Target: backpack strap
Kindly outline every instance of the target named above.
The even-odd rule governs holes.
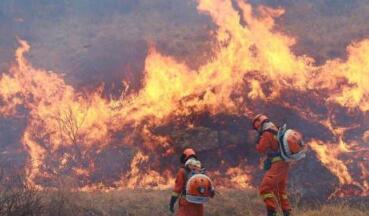
[[[182,190],[182,195],[186,195],[186,188],[187,182],[189,178],[189,175],[191,171],[186,167],[184,167],[185,172],[184,181],[185,179]]]
[[[263,130],[261,134],[266,133],[264,132],[269,132],[276,136],[278,135],[278,130],[272,129],[273,128],[269,128],[265,130]]]
[[[289,154],[287,152],[286,148],[284,144],[284,139],[283,141],[286,131],[287,131],[287,127],[285,123],[280,129],[278,132],[278,141],[280,144],[280,149],[281,155],[283,159],[288,160],[290,159]]]

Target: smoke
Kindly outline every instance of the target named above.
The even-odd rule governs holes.
[[[211,55],[211,51],[209,30],[214,29],[214,25],[208,17],[197,13],[195,1],[167,0],[141,0],[99,1],[50,1],[46,2],[21,0],[5,0],[0,2],[0,68],[2,72],[11,65],[14,50],[17,46],[16,35],[30,42],[33,47],[29,57],[35,66],[48,69],[66,74],[67,81],[75,86],[84,86],[95,87],[104,81],[108,91],[116,94],[121,84],[118,80],[128,80],[132,88],[136,89],[140,87],[144,59],[146,55],[148,42],[153,43],[165,54],[178,57],[190,63],[195,67],[205,61]],[[332,57],[345,57],[345,47],[352,41],[360,39],[369,34],[368,19],[368,1],[275,1],[271,0],[259,1],[251,1],[255,6],[264,4],[276,7],[280,6],[286,9],[286,14],[277,20],[278,27],[299,39],[293,50],[298,54],[306,54],[314,57],[320,64]]]
[[[207,47],[208,33],[202,29],[211,23],[207,17],[199,16],[196,10],[195,2],[187,1],[149,1],[145,0],[137,1],[104,1],[103,5],[100,1],[60,1],[46,2],[17,0],[19,1],[1,1],[0,6],[1,23],[0,28],[1,40],[0,44],[2,68],[7,67],[12,60],[14,49],[17,45],[15,37],[18,36],[32,43],[32,53],[28,56],[35,66],[48,69],[66,74],[67,81],[76,86],[82,86],[95,87],[105,81],[109,89],[118,84],[116,80],[126,80],[130,82],[131,87],[136,88],[140,87],[144,61],[146,55],[148,43],[153,43],[166,53],[187,58],[199,52],[207,53]]]

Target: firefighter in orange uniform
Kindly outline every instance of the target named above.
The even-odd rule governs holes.
[[[258,114],[260,115],[255,116],[252,122],[253,128],[259,132],[259,138],[257,144],[256,149],[260,154],[268,156],[264,164],[264,169],[266,172],[264,176],[260,185],[259,192],[262,197],[266,207],[268,216],[273,216],[277,215],[276,211],[279,205],[283,211],[284,216],[290,216],[291,207],[288,200],[286,190],[289,166],[289,164],[281,158],[279,151],[279,144],[277,136],[278,128],[270,121],[268,117],[262,114]]]
[[[169,207],[171,212],[174,213],[174,207],[175,203],[179,197],[179,207],[177,211],[176,212],[176,216],[202,216],[204,215],[204,211],[203,204],[199,204],[191,203],[186,200],[184,196],[182,196],[185,191],[186,177],[186,167],[182,166],[179,170],[176,176],[175,184],[170,202]],[[188,160],[192,158],[198,159],[194,150],[190,148],[186,148],[188,149],[185,149],[181,156],[180,160],[183,165],[185,164],[187,160]]]

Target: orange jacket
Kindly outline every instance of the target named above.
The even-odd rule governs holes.
[[[279,145],[278,141],[273,133],[269,131],[264,131],[260,137],[256,146],[256,150],[261,154],[269,153],[267,152],[269,151],[278,152],[279,150]]]
[[[180,168],[178,172],[177,173],[175,181],[175,183],[173,191],[177,196],[181,194],[183,189],[184,189],[184,187],[186,176],[186,172],[184,168]]]

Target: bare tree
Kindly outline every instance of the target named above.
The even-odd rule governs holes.
[[[71,107],[68,107],[66,111],[64,112],[60,112],[54,117],[58,123],[59,131],[58,130],[61,140],[62,140],[67,144],[69,144],[73,146],[76,151],[77,155],[78,160],[79,159],[83,156],[82,155],[81,149],[79,145],[81,141],[82,138],[81,129],[87,116],[88,110],[84,111],[81,119],[78,119],[76,114]]]

